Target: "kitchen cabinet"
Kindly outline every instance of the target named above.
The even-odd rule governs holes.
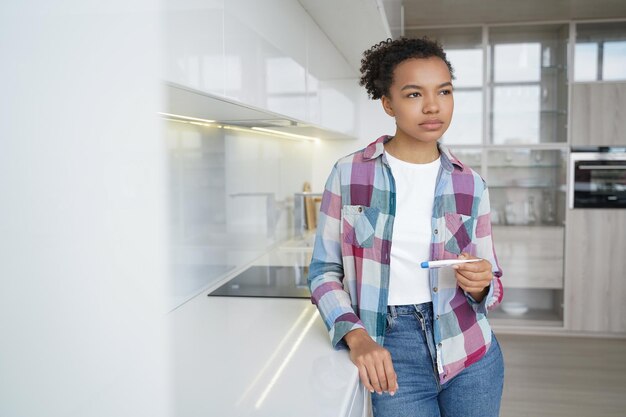
[[[248,104],[302,120],[306,120],[306,73],[307,69],[306,40],[306,30],[301,30],[306,24],[307,14],[297,2],[281,0],[258,2],[234,0],[225,3],[224,16],[224,52],[226,59],[226,97]]]
[[[481,64],[466,57],[483,57],[482,81],[471,84],[475,96],[464,96],[456,105],[472,108],[482,108],[482,138],[470,134],[481,130],[465,128],[460,136],[453,134],[444,141],[460,159],[481,174],[489,184],[495,247],[503,270],[504,302],[520,302],[528,307],[527,313],[517,316],[508,315],[500,308],[490,313],[490,321],[499,329],[539,332],[585,332],[626,333],[626,308],[622,307],[626,292],[622,277],[626,268],[624,254],[624,210],[568,210],[566,182],[569,146],[626,146],[626,74],[623,63],[626,26],[622,21],[560,23],[482,25],[479,37],[476,28],[429,28],[409,31],[409,35],[427,35],[441,40],[458,75],[475,73]]]
[[[494,243],[499,263],[503,271],[503,282],[505,293],[504,303],[515,302],[524,304],[529,310],[522,315],[511,315],[504,311],[502,305],[490,313],[490,321],[497,327],[515,328],[521,326],[563,329],[563,312],[562,303],[564,284],[563,275],[565,228],[567,153],[560,145],[552,145],[557,149],[547,149],[528,146],[506,147],[492,145],[481,147],[464,147],[452,150],[456,156],[483,176],[487,182],[490,192],[491,216]]]
[[[626,146],[626,82],[608,82],[576,83],[572,85],[571,122],[572,129],[571,142],[572,146]]]
[[[200,7],[197,2],[189,0],[167,1],[164,4],[163,25],[164,31],[163,41],[164,49],[165,79],[178,84],[215,94],[224,95],[225,91],[225,58],[223,46],[224,42],[224,24],[223,20],[224,0],[213,0],[203,1]]]
[[[493,233],[499,262],[505,273],[506,288],[563,289],[564,232],[565,228],[557,226],[531,227],[527,226],[493,226]]]
[[[626,269],[626,258],[624,251],[626,244],[626,210],[616,209],[578,209],[567,211],[567,230],[565,276],[565,321],[568,330],[577,331],[626,334],[626,281],[624,277]]]
[[[569,35],[569,24],[542,24],[540,25],[508,26],[489,27],[490,67],[489,89],[491,106],[490,127],[490,143],[507,145],[547,143],[565,143],[567,139],[567,42]]]
[[[251,297],[208,297],[203,293],[169,314],[171,333],[172,383],[173,394],[171,407],[174,415],[181,417],[194,416],[218,416],[241,417],[254,415],[260,417],[291,415],[306,417],[364,417],[369,396],[360,384],[357,369],[350,360],[347,350],[334,350],[329,342],[328,333],[316,308],[308,299],[266,299]]]
[[[566,151],[562,149],[535,149],[524,147],[486,150],[485,177],[489,185],[494,240],[499,261],[503,271],[503,283],[505,287],[505,298],[502,305],[491,316],[493,324],[548,326],[563,328],[563,315],[561,299],[563,295],[564,229],[566,199]],[[518,316],[513,316],[505,312],[507,303],[519,302],[528,308],[528,312]]]
[[[233,101],[352,136],[356,135],[358,122],[356,108],[360,90],[357,71],[351,67],[297,0],[271,0],[260,2],[245,0],[212,0],[199,5],[189,2],[168,2],[164,16],[165,40],[166,81],[223,97]]]

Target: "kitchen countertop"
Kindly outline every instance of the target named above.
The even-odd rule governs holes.
[[[172,366],[173,414],[177,416],[268,416],[275,417],[292,415],[318,417],[363,416],[368,398],[364,389],[359,383],[357,369],[351,362],[346,350],[335,350],[331,347],[327,331],[316,308],[308,299],[293,299],[221,297],[207,297],[205,291],[170,313]],[[305,258],[308,254],[274,255],[270,256]],[[259,259],[260,264],[278,259]]]

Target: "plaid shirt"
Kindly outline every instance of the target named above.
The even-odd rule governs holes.
[[[316,304],[329,331],[333,347],[346,347],[343,338],[347,332],[363,327],[378,344],[383,345],[385,335],[389,281],[390,253],[396,201],[394,179],[384,153],[384,143],[392,137],[382,136],[363,149],[337,160],[325,185],[319,216],[314,249],[308,279],[312,302]],[[462,250],[489,261],[493,268],[493,278],[487,296],[479,303],[457,286],[453,268],[430,269],[429,274],[434,316],[434,336],[437,349],[437,361],[440,382],[447,382],[467,367],[482,358],[491,344],[491,329],[486,317],[487,311],[492,309],[502,301],[503,290],[500,278],[502,274],[494,251],[491,232],[489,196],[485,181],[474,171],[460,162],[443,146],[438,144],[441,156],[441,167],[437,178],[431,224],[432,232],[430,260],[456,259]]]

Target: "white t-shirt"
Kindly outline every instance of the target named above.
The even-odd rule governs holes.
[[[440,157],[432,162],[424,164],[411,163],[400,160],[385,152],[386,157],[391,169],[396,184],[396,211],[392,235],[392,242],[390,256],[390,275],[388,305],[398,305],[417,304],[432,301],[428,269],[422,269],[419,263],[429,260],[430,254],[431,232],[431,223],[436,181],[440,166]]]

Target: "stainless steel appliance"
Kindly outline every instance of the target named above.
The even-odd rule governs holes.
[[[587,208],[626,208],[626,147],[580,147],[571,149],[570,158],[569,187],[569,205],[570,209]]]

